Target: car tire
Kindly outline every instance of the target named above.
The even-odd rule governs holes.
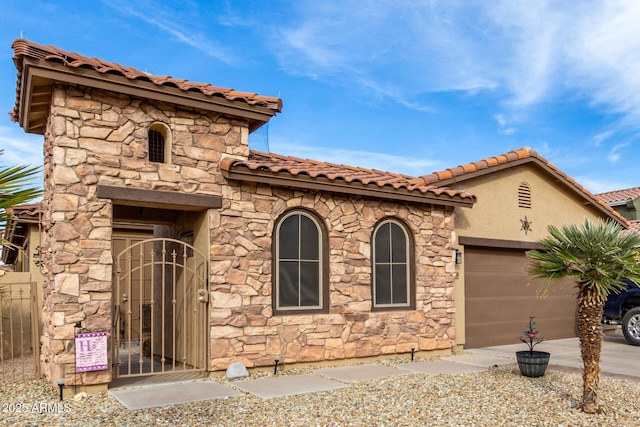
[[[630,345],[640,346],[640,307],[634,307],[626,312],[622,320],[622,329],[624,336]]]

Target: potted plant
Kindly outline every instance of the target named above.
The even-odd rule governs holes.
[[[528,330],[524,331],[519,338],[521,341],[528,345],[529,350],[521,351],[517,351],[516,355],[520,371],[523,376],[532,377],[539,377],[545,374],[550,356],[550,352],[534,351],[534,347],[545,339],[540,337],[538,332],[535,328],[535,323],[533,315],[529,320],[529,325]]]

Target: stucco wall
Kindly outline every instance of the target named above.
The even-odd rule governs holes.
[[[571,223],[581,223],[586,216],[592,219],[600,215],[593,206],[585,206],[585,199],[568,190],[565,184],[559,182],[553,177],[536,166],[522,165],[485,175],[475,179],[452,185],[453,189],[463,189],[477,196],[477,202],[472,209],[459,209],[456,216],[456,233],[460,236],[501,239],[534,242],[547,235],[547,225],[552,224],[560,226]],[[530,186],[532,204],[530,209],[518,207],[518,186],[525,181]],[[521,221],[526,218],[531,224],[531,231],[522,230]]]
[[[547,226],[551,224],[558,226],[574,223],[581,224],[586,216],[591,219],[602,218],[602,214],[592,205],[585,204],[585,198],[581,197],[540,167],[526,164],[509,168],[451,185],[455,189],[463,189],[477,196],[477,202],[472,209],[457,209],[455,223],[455,244],[460,237],[470,237],[490,239],[498,239],[533,243],[548,235]],[[465,325],[464,264],[455,266],[458,273],[455,295],[457,305],[456,324]],[[529,185],[531,192],[531,208],[518,207],[518,188],[523,181]],[[457,329],[457,341],[460,346],[466,341],[464,327]],[[525,230],[522,222],[526,219],[530,224],[529,230]],[[454,245],[464,251],[464,246]]]
[[[636,198],[636,199],[625,202],[627,203],[617,205],[613,207],[616,211],[624,217],[629,220],[636,220],[640,219],[640,198]]]

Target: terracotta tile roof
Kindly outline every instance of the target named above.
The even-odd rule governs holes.
[[[634,200],[640,197],[640,187],[611,191],[603,193],[597,194],[603,201],[610,204],[612,203],[625,202],[630,200]]]
[[[270,177],[279,176],[283,178],[290,178],[298,180],[300,186],[305,186],[304,181],[308,183],[324,184],[336,191],[336,185],[340,185],[343,191],[348,186],[354,188],[359,187],[386,191],[388,198],[395,198],[394,194],[410,194],[414,197],[420,198],[425,197],[436,198],[444,202],[454,202],[468,206],[475,203],[475,196],[466,192],[433,185],[418,184],[412,183],[413,177],[406,175],[312,160],[255,151],[251,151],[247,161],[229,157],[223,159],[220,165],[222,170],[227,173],[238,172],[245,172],[250,175]]]
[[[500,155],[436,172],[416,178],[410,182],[417,185],[450,185],[455,182],[462,181],[497,170],[533,161],[564,181],[579,194],[591,202],[597,207],[619,222],[628,227],[630,222],[624,218],[610,207],[600,198],[594,195],[548,161],[534,150],[528,147],[524,147]]]
[[[22,247],[25,241],[27,234],[28,223],[39,223],[41,219],[40,215],[42,211],[42,203],[35,203],[33,204],[28,204],[11,207],[6,209],[9,216],[2,234],[5,239],[17,247]],[[18,251],[9,246],[2,249],[0,256],[1,261],[6,264],[13,264],[17,259]]]
[[[192,82],[182,79],[178,79],[168,76],[157,76],[146,73],[133,68],[95,58],[88,57],[77,53],[65,51],[50,45],[43,45],[24,39],[17,39],[13,43],[14,54],[13,58],[19,73],[23,70],[22,63],[24,57],[55,63],[63,64],[68,67],[80,69],[89,69],[105,75],[109,74],[121,76],[133,81],[143,81],[150,82],[160,87],[174,87],[186,92],[192,91],[199,92],[207,96],[224,98],[230,101],[240,101],[252,106],[260,106],[268,108],[276,112],[281,112],[282,102],[280,98],[263,96],[254,93],[237,91],[233,89],[218,87],[205,83]],[[19,114],[19,103],[21,76],[19,75],[17,87],[16,103],[14,109],[9,113],[15,122]]]
[[[632,232],[640,235],[640,220],[631,220],[630,222],[630,226],[627,232]]]
[[[535,151],[525,147],[518,150],[514,150],[501,155],[466,164],[425,175],[415,179],[414,182],[421,182],[425,184],[434,184],[442,181],[449,180],[468,174],[499,166],[508,164],[516,160],[534,157],[542,160],[546,163],[549,163],[535,152]]]
[[[15,206],[6,209],[7,213],[16,218],[38,218],[42,210],[42,202],[38,202],[40,203],[27,204]]]

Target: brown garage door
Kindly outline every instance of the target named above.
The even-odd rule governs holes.
[[[529,261],[522,250],[465,247],[465,316],[466,348],[470,348],[519,343],[518,337],[525,328],[530,316],[536,316],[537,328],[545,339],[556,339],[576,336],[575,326],[576,310],[575,289],[568,283],[556,286],[546,298],[536,296],[537,282],[525,273]]]

